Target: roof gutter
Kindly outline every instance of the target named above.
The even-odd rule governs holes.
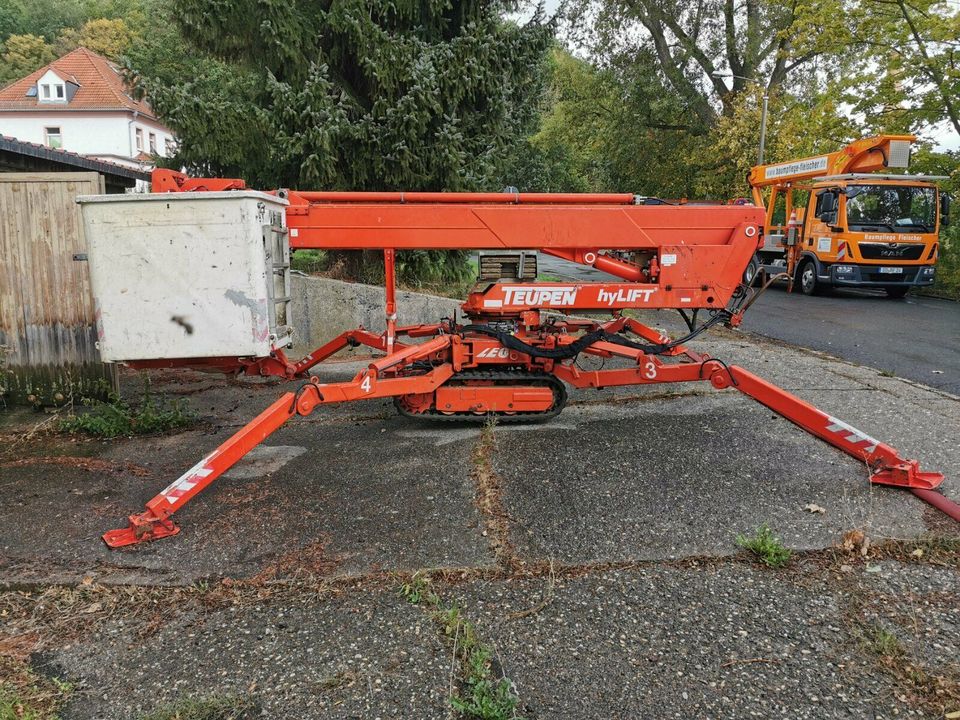
[[[46,113],[52,111],[56,112],[91,113],[129,113],[133,112],[159,124],[161,123],[159,119],[147,113],[122,106],[114,107],[70,107],[63,104],[51,103],[42,107],[36,106],[6,106],[0,105],[0,113],[16,113],[20,112],[29,113]]]

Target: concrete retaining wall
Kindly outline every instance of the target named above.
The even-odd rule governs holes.
[[[361,326],[378,334],[385,330],[384,304],[385,300],[385,288],[324,278],[294,275],[292,279],[292,295],[291,312],[295,331],[293,356],[298,352],[307,352],[325,343],[343,331]],[[442,317],[450,317],[455,310],[459,311],[460,301],[418,293],[397,291],[398,325],[409,325],[438,322]]]

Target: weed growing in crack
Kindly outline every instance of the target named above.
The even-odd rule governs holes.
[[[863,652],[875,657],[877,667],[897,683],[911,703],[932,716],[949,718],[960,717],[960,677],[957,673],[957,668],[949,663],[931,668],[925,666],[924,661],[903,644],[897,635],[878,621],[868,621],[863,618],[868,597],[854,591],[852,602],[846,611],[852,619],[851,626]]]
[[[474,466],[479,470],[489,470],[489,460],[488,456],[489,452],[493,450],[495,443],[495,430],[497,426],[497,419],[495,415],[488,415],[481,429],[479,440],[475,447],[473,455]]]
[[[483,535],[487,538],[498,565],[509,570],[516,570],[524,564],[517,556],[510,537],[510,522],[503,495],[502,481],[493,467],[492,457],[496,443],[495,431],[497,424],[495,416],[489,416],[474,447],[472,456],[473,466],[473,480],[476,488],[475,503],[484,521]]]
[[[498,680],[494,676],[493,650],[478,637],[475,626],[464,615],[461,608],[455,602],[445,603],[433,589],[429,578],[419,573],[400,586],[400,593],[408,602],[428,608],[431,619],[439,626],[445,639],[453,646],[454,658],[460,669],[461,679],[459,692],[451,690],[450,701],[453,708],[470,718],[481,720],[517,720],[516,707],[519,701],[513,682],[503,675]]]
[[[84,399],[83,404],[89,409],[80,415],[73,414],[59,421],[59,431],[69,433],[81,433],[108,438],[138,434],[149,434],[192,425],[196,420],[196,414],[187,408],[181,399],[170,403],[166,398],[158,399],[151,391],[149,378],[144,375],[144,388],[139,405],[131,405],[114,393],[110,394],[108,401]]]
[[[412,604],[418,604],[424,602],[432,607],[437,606],[440,602],[440,598],[433,591],[429,579],[423,575],[418,573],[413,576],[409,582],[403,583],[400,587],[400,593],[402,597]]]
[[[736,545],[750,551],[762,562],[771,568],[780,568],[787,564],[792,556],[792,551],[785,547],[780,539],[775,536],[769,526],[765,522],[755,530],[753,534],[749,536],[741,534],[736,537]]]
[[[59,716],[58,712],[74,690],[74,685],[69,681],[58,678],[48,678],[35,672],[25,663],[10,656],[0,655],[0,720],[56,720]]]
[[[887,629],[879,625],[875,625],[867,630],[864,637],[864,643],[869,650],[877,655],[892,657],[896,657],[902,655],[904,651],[903,647],[896,635]]]
[[[260,717],[260,709],[255,702],[247,698],[235,696],[216,696],[202,699],[188,698],[163,707],[149,714],[141,716],[141,720],[251,720]]]

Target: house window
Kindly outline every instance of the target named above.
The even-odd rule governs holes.
[[[49,84],[43,84],[42,87],[42,98],[48,101],[51,97],[51,90]]]
[[[60,127],[44,127],[44,142],[47,147],[57,149],[62,148],[62,136]]]
[[[156,135],[153,133],[149,133],[149,143],[150,153],[155,155],[157,152]]]
[[[138,152],[142,152],[144,147],[143,140],[143,130],[140,128],[136,128],[135,133],[136,144],[136,148]]]
[[[65,89],[63,85],[55,85],[56,95],[57,100],[63,100],[65,97]]]

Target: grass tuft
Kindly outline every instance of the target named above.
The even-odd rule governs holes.
[[[461,673],[461,688],[449,697],[452,707],[466,716],[478,720],[513,720],[517,718],[515,711],[519,701],[513,682],[505,676],[495,677],[492,649],[478,638],[475,626],[464,615],[457,603],[445,603],[432,588],[429,578],[417,573],[410,581],[401,585],[399,594],[412,604],[423,604],[429,608],[432,620],[439,626],[445,639],[453,645],[455,659],[459,662]]]
[[[26,663],[9,656],[0,656],[0,720],[58,720],[60,709],[73,691],[74,687],[70,682],[62,679],[45,677],[33,671]]]
[[[738,546],[751,552],[761,561],[768,566],[774,568],[780,568],[787,564],[792,556],[792,551],[785,547],[780,539],[775,536],[769,526],[765,523],[756,529],[752,535],[748,536],[742,534],[737,536],[736,542]]]
[[[904,649],[896,635],[887,629],[880,625],[874,625],[867,630],[864,637],[864,641],[868,649],[875,654],[880,656],[897,657],[904,653]]]
[[[260,710],[256,703],[248,698],[236,696],[222,696],[197,699],[187,698],[161,708],[149,714],[141,716],[141,720],[253,720],[260,717]]]
[[[144,388],[139,404],[131,405],[112,392],[107,402],[84,398],[83,403],[89,410],[80,414],[73,414],[60,420],[58,428],[63,433],[81,433],[106,438],[163,432],[171,429],[188,427],[196,422],[197,415],[187,408],[182,400],[170,402],[164,397],[158,398],[152,393],[149,379],[144,375]]]

